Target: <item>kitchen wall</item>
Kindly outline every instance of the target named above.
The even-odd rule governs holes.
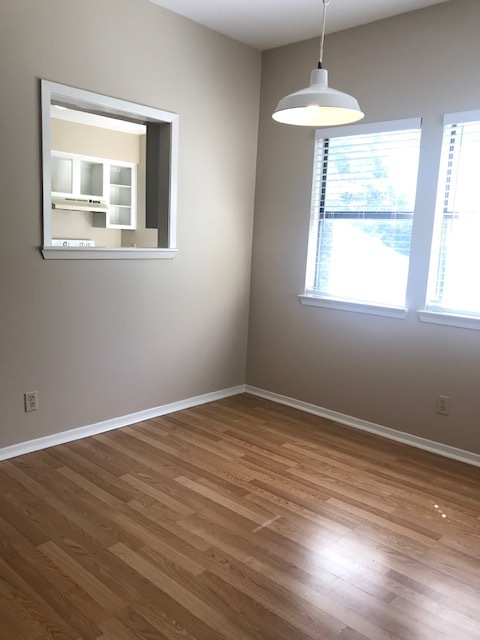
[[[0,447],[242,384],[245,380],[246,349],[261,60],[261,54],[144,0],[83,0],[79,3],[62,0],[0,0],[0,65],[2,93],[0,116],[0,182],[2,197],[2,231],[0,235]],[[41,192],[40,78],[178,113],[180,117],[178,224],[178,256],[172,261],[44,261],[40,252],[42,227]],[[39,410],[24,414],[23,392],[39,390]]]
[[[302,306],[296,295],[303,293],[310,207],[314,134],[311,130],[276,124],[270,117],[280,97],[308,85],[310,71],[317,65],[318,39],[268,51],[263,56],[262,81],[247,380],[250,385],[358,418],[480,454],[480,335],[479,331],[421,323],[415,310],[422,308],[427,272],[443,113],[480,108],[480,84],[477,77],[480,64],[480,3],[476,0],[457,0],[327,36],[324,60],[332,86],[355,96],[366,114],[365,123],[420,116],[424,119],[418,188],[419,192],[412,245],[412,274],[408,289],[409,314],[405,320]],[[451,396],[450,416],[446,417],[435,414],[437,394]],[[472,273],[472,286],[479,285]]]
[[[146,134],[139,137],[139,156],[140,160],[137,169],[137,224],[135,230],[121,230],[121,247],[128,247],[134,246],[143,248],[158,247],[158,229],[146,228],[146,209],[145,205],[146,197],[146,173],[145,168],[146,146]]]

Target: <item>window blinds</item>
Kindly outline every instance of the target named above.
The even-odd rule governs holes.
[[[319,182],[325,181],[324,206],[326,215],[333,217],[337,215],[384,217],[393,217],[398,214],[413,214],[414,208],[420,129],[335,138],[323,140],[323,153],[319,153],[317,170]]]
[[[306,291],[311,294],[396,305],[404,304],[415,197],[421,129],[417,127],[371,132],[358,135],[317,138],[315,155],[312,197],[312,209]]]
[[[480,315],[480,252],[479,248],[480,230],[480,112],[470,112],[460,121],[454,121],[460,114],[446,115],[437,196],[437,207],[427,301],[426,309],[476,315]]]

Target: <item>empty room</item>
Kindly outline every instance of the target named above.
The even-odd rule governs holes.
[[[480,640],[480,180],[480,4],[479,0],[265,0],[183,0],[0,0],[0,146],[3,231],[0,235],[0,639],[11,640]]]

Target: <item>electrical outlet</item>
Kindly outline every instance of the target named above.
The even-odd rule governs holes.
[[[32,392],[26,392],[24,395],[25,407],[25,411],[27,412],[34,411],[38,409],[38,394],[37,390]]]
[[[449,415],[449,409],[450,397],[448,396],[442,395],[438,395],[437,398],[437,413],[443,415]]]

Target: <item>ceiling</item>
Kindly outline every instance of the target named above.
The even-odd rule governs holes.
[[[79,111],[75,109],[65,107],[51,104],[50,109],[51,118],[84,124],[110,130],[118,131],[138,135],[145,135],[146,131],[146,126],[117,118],[99,115],[86,111]]]
[[[323,0],[149,0],[154,3],[248,45],[263,50],[308,39],[319,35],[321,28],[323,5]],[[331,0],[327,2],[327,34],[444,2],[450,0]]]

